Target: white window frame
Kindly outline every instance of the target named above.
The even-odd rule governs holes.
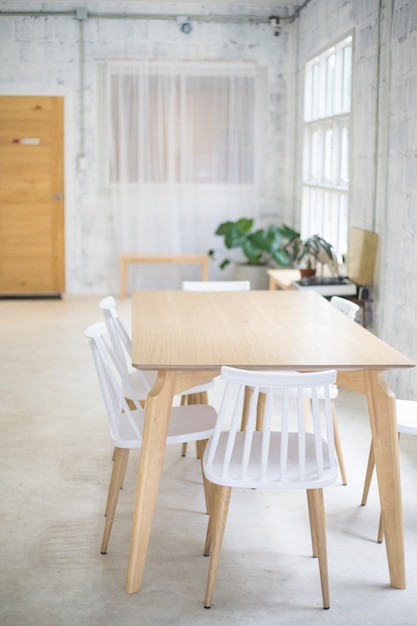
[[[307,62],[305,68],[304,95],[304,135],[301,214],[301,235],[305,237],[318,233],[332,244],[335,252],[339,257],[347,253],[348,233],[349,168],[349,151],[352,65],[351,67],[353,36],[348,36]],[[330,76],[328,70],[330,66],[333,70]]]

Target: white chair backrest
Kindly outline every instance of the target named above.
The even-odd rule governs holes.
[[[356,304],[348,299],[337,296],[333,296],[330,300],[330,304],[346,315],[349,319],[354,320],[356,314],[360,307]]]
[[[139,403],[135,401],[135,395],[132,389],[129,396],[135,407],[132,411],[126,399],[126,390],[121,388],[117,358],[107,337],[107,328],[104,323],[99,322],[89,326],[83,334],[88,338],[100,386],[110,423],[110,432],[113,442],[119,442],[124,439],[129,441],[129,447],[141,446],[142,433],[138,423],[143,422],[144,412]],[[121,432],[121,422],[124,427],[124,433]],[[123,381],[124,386],[130,382]]]
[[[126,354],[130,360],[131,350],[131,340],[117,312],[115,299],[110,295],[99,302],[99,306],[102,310],[113,348],[117,356],[123,365],[126,366]]]
[[[182,289],[188,291],[235,291],[245,291],[250,290],[250,281],[182,281]]]
[[[115,300],[111,295],[99,301],[99,306],[103,312],[106,325],[115,356],[119,365],[119,373],[122,378],[125,390],[127,390],[129,383],[129,373],[134,372],[136,377],[140,379],[144,393],[149,391],[151,387],[149,380],[141,370],[132,367],[132,346],[131,339],[118,314]]]
[[[411,400],[396,399],[396,406],[397,420],[398,432],[413,435],[417,435],[417,401]]]
[[[329,482],[323,482],[321,486],[333,483],[337,473],[329,386],[336,381],[335,370],[312,373],[257,371],[248,371],[224,366],[221,370],[221,377],[226,383],[225,392],[222,400],[214,433],[208,444],[204,459],[204,467],[213,482],[233,486],[254,487],[259,486],[287,488],[305,488],[323,479],[329,480],[329,471],[333,476]],[[248,420],[245,431],[241,431],[242,408],[245,391],[249,387],[252,391]],[[257,409],[259,393],[266,394],[264,421],[262,432],[256,430]],[[312,432],[306,432],[304,405],[305,389],[311,393],[312,402],[311,419]],[[317,395],[320,387],[322,400]],[[297,390],[295,399],[293,390]]]

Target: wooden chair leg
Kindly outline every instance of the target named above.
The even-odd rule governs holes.
[[[372,442],[371,443],[367,468],[362,499],[361,503],[364,507],[366,504],[368,495],[375,463]],[[382,543],[384,536],[382,513],[381,512],[380,516],[377,539],[377,543]],[[398,433],[398,441],[400,438],[400,433]]]
[[[211,488],[211,510],[209,518],[207,527],[205,543],[203,552],[204,556],[210,556],[213,534],[214,523],[215,517],[214,513],[215,509],[215,504],[219,498],[218,491],[222,488],[218,485],[210,482]]]
[[[324,507],[323,490],[321,489],[311,489],[311,504],[314,520],[314,525],[318,556],[321,585],[322,590],[323,608],[327,610],[330,606],[329,587],[327,552],[326,531]]]
[[[340,471],[342,479],[342,484],[347,486],[347,480],[345,468],[339,431],[338,423],[336,415],[335,404],[332,399],[332,411],[334,434],[334,443]]]
[[[203,461],[204,451],[208,440],[196,441],[197,451],[197,456],[201,461],[203,483],[205,498],[206,508],[206,512],[210,515],[212,508],[213,496],[213,485],[206,477],[203,470]]]
[[[378,531],[377,542],[382,544],[384,536],[383,522],[382,518],[382,514],[380,514],[379,526]]]
[[[188,403],[189,396],[185,395],[183,395],[181,396],[181,400],[180,402],[181,406],[186,406]],[[185,457],[186,456],[187,448],[187,442],[184,442],[182,445],[181,456]]]
[[[213,511],[210,516],[208,527],[208,533],[210,532],[209,544],[211,548],[210,562],[204,604],[204,608],[211,608],[212,599],[215,582],[217,574],[226,521],[230,502],[232,487],[223,487],[217,486],[213,506]],[[206,536],[205,554],[208,541]]]
[[[313,557],[318,558],[318,550],[316,536],[315,521],[313,504],[312,499],[311,490],[306,490],[307,495],[308,509],[309,515],[310,529],[312,545],[312,553]]]
[[[246,430],[248,420],[250,403],[253,391],[248,387],[246,387],[245,390],[243,406],[242,415],[242,420],[241,429],[242,431]],[[261,393],[260,393],[258,398],[257,413],[257,430],[263,430],[264,415],[265,411],[266,395]]]
[[[106,520],[102,539],[101,552],[102,554],[106,554],[118,500],[119,494],[124,478],[129,454],[130,450],[128,449],[114,447],[114,459],[112,473],[109,488],[106,509]]]
[[[373,451],[372,442],[371,443],[370,450],[365,480],[362,498],[361,505],[364,506],[366,505],[374,467],[375,464]],[[377,543],[382,543],[384,535],[382,513],[380,515],[378,531],[377,538]]]
[[[256,429],[259,431],[263,431],[264,426],[264,422],[266,402],[266,394],[260,393],[258,398],[257,413],[257,422]]]
[[[368,495],[372,477],[375,463],[372,443],[371,441],[369,456],[365,479],[364,487],[362,497],[361,505],[364,506],[366,505]]]

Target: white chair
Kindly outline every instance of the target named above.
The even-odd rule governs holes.
[[[205,556],[211,554],[204,606],[210,609],[219,561],[232,487],[279,489],[307,489],[307,495],[313,551],[313,556],[318,556],[324,608],[329,608],[329,594],[325,521],[322,488],[336,482],[338,470],[334,447],[334,439],[329,386],[335,381],[336,371],[309,373],[248,371],[224,366],[221,371],[221,376],[226,385],[214,433],[207,444],[203,460],[203,470],[207,479],[215,486],[204,551]],[[306,389],[311,389],[312,407],[312,432],[306,432],[304,414],[304,393]],[[249,386],[252,390],[248,420],[245,431],[241,431],[241,417],[245,391]],[[263,430],[257,430],[256,424],[259,393],[265,394],[265,408]],[[319,400],[317,391],[320,387],[324,400]],[[298,392],[294,398],[294,388]]]
[[[99,306],[102,310],[113,348],[118,360],[120,368],[120,373],[124,386],[133,389],[136,399],[144,402],[157,377],[157,372],[143,371],[132,367],[132,348],[131,339],[117,312],[116,301],[111,295],[99,301]],[[182,394],[183,397],[199,394],[200,403],[208,403],[207,392],[214,385],[213,381],[208,382],[189,389]],[[183,404],[189,403],[183,400]]]
[[[406,434],[417,435],[417,401],[409,400],[396,399],[397,428],[398,432],[398,438],[400,439],[401,433]],[[361,504],[364,506],[366,505],[375,463],[372,441],[371,443],[367,468]],[[380,515],[379,527],[378,529],[377,542],[382,544],[384,533],[382,515]]]
[[[244,281],[233,280],[231,281],[182,281],[182,289],[188,291],[205,291],[209,292],[224,291],[245,291],[250,290],[250,281]]]
[[[338,389],[335,383],[330,386],[330,393],[333,421],[334,439],[335,447],[343,485],[347,485],[347,480],[338,424],[334,400],[338,397]],[[356,314],[360,307],[353,302],[337,296],[333,296],[330,301],[330,304],[335,307],[350,319],[354,320]],[[258,409],[258,427],[262,428],[262,415],[264,398],[261,393]],[[306,415],[309,411],[309,402],[311,399],[311,394],[307,387],[303,391],[306,402],[305,409]],[[243,412],[243,423],[242,427],[245,428],[247,417],[247,406],[245,406]],[[321,392],[319,388],[318,393],[321,398]],[[248,395],[246,402],[249,401]]]
[[[330,300],[330,304],[336,308],[353,321],[355,319],[356,315],[360,308],[357,304],[352,301],[347,299],[348,298],[343,298],[339,296],[333,296]]]
[[[250,281],[242,280],[243,281],[232,280],[230,281],[182,281],[182,289],[185,291],[207,292],[250,291]],[[202,402],[201,397],[197,396],[192,396],[187,393],[187,395],[184,394],[181,399],[181,404],[188,404],[192,402],[197,403]],[[185,442],[182,447],[181,455],[186,457],[187,445]],[[211,384],[215,384],[213,380]]]
[[[106,507],[106,518],[101,547],[102,554],[107,553],[107,548],[117,505],[118,497],[123,481],[130,449],[140,448],[142,443],[142,434],[144,422],[144,410],[135,397],[134,391],[127,389],[121,383],[116,356],[107,337],[107,329],[105,323],[99,322],[88,327],[84,334],[88,338],[110,425],[110,435],[114,448],[114,460]],[[202,454],[206,441],[213,432],[216,419],[216,412],[214,408],[206,404],[186,407],[173,407],[170,418],[168,434],[166,444],[172,444],[193,441],[200,442]],[[130,403],[126,399],[126,395],[130,398]]]

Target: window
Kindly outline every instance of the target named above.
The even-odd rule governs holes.
[[[305,73],[304,112],[304,149],[301,229],[303,237],[317,233],[332,243],[338,257],[347,252],[348,226],[349,156],[349,139],[352,61],[352,37],[348,37],[306,64]]]
[[[100,184],[111,205],[115,248],[119,253],[166,254],[195,254],[209,247],[208,239],[225,216],[252,215],[258,207],[258,183],[263,171],[259,157],[262,150],[265,70],[254,62],[173,60],[121,60],[108,60],[99,67],[101,114],[99,120]]]
[[[214,184],[251,185],[255,183],[256,93],[257,72],[253,63],[195,62],[116,61],[107,63],[104,74],[104,99],[105,105],[103,129],[107,138],[105,142],[104,171],[105,184],[176,184],[189,185]]]

